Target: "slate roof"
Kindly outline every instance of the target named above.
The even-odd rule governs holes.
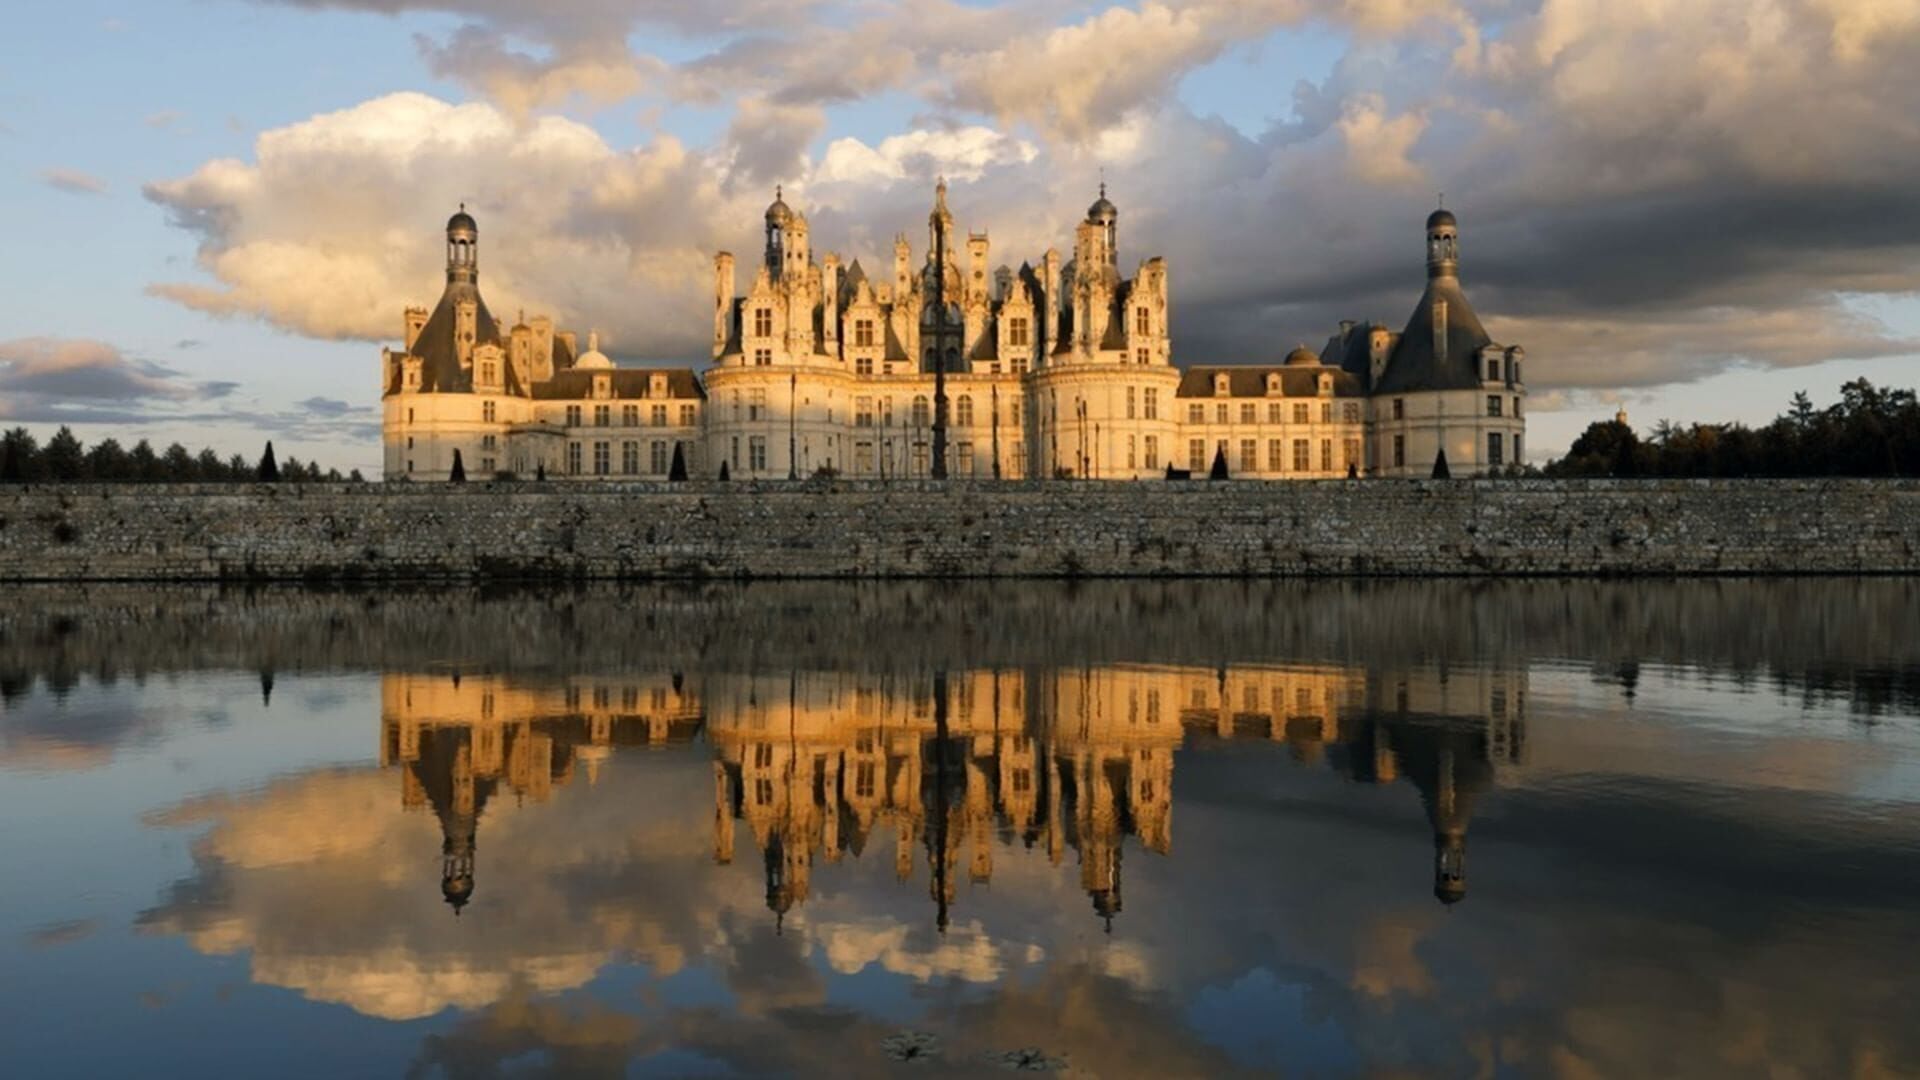
[[[455,305],[462,300],[473,300],[477,308],[474,348],[488,344],[505,347],[500,330],[474,284],[450,282],[408,353],[422,360],[420,393],[472,392],[472,372],[460,365],[455,340]],[[508,394],[521,393],[519,382],[511,364],[504,364],[505,389]],[[390,383],[389,393],[401,392],[401,374],[396,370]]]
[[[1402,393],[1480,388],[1479,350],[1492,342],[1454,277],[1433,278],[1397,342],[1373,393]],[[1444,362],[1437,359],[1433,322],[1434,303],[1443,299],[1447,304],[1446,356]]]
[[[1267,375],[1276,372],[1281,376],[1281,393],[1287,397],[1313,398],[1318,396],[1318,376],[1330,370],[1334,375],[1333,396],[1339,398],[1364,396],[1361,381],[1348,372],[1326,366],[1284,365],[1214,365],[1192,367],[1185,370],[1175,393],[1176,398],[1214,398],[1214,376],[1220,373],[1228,373],[1230,396],[1253,398],[1269,396],[1266,387]]]
[[[702,400],[707,396],[691,368],[615,368],[595,370],[570,369],[556,372],[552,380],[534,384],[532,397],[536,400],[586,400],[590,397],[594,376],[611,375],[613,400],[650,400],[650,377],[655,374],[667,374],[666,396],[657,400]]]

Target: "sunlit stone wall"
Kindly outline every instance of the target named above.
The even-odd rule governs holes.
[[[1920,571],[1920,481],[1584,481],[1336,482],[1262,485],[1155,482],[1132,484],[838,484],[827,487],[738,484],[648,485],[366,485],[19,487],[0,489],[0,581],[114,579],[373,581],[859,577],[1593,575],[1905,573]]]

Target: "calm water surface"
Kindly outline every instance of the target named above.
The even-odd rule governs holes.
[[[1915,1076],[1920,1065],[1920,583],[1821,581],[1648,583],[798,585],[398,595],[108,587],[0,592],[0,1074],[15,1076],[971,1075],[1021,1067],[1083,1076]]]

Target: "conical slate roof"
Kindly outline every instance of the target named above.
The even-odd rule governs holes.
[[[1432,278],[1373,391],[1377,393],[1401,393],[1479,388],[1482,384],[1479,370],[1478,351],[1492,342],[1454,277]],[[1446,303],[1446,344],[1444,361],[1440,360],[1436,345],[1434,318],[1435,305],[1440,302]]]

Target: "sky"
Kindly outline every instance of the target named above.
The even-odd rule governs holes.
[[[399,344],[402,308],[438,298],[444,219],[463,201],[480,220],[482,288],[497,315],[549,313],[626,364],[705,364],[714,250],[751,254],[775,184],[811,219],[815,249],[884,263],[900,230],[920,245],[934,178],[945,175],[960,228],[990,232],[996,266],[1064,249],[1103,177],[1120,212],[1121,262],[1169,258],[1176,364],[1273,362],[1302,342],[1319,348],[1345,318],[1403,326],[1423,287],[1422,221],[1440,198],[1461,217],[1464,285],[1493,338],[1528,350],[1530,452],[1554,457],[1589,423],[1623,407],[1643,432],[1658,420],[1767,422],[1801,389],[1826,403],[1849,378],[1915,386],[1920,313],[1920,0],[1151,0],[1118,6],[1074,0],[712,0],[72,0],[17,12],[0,44],[0,343],[0,424],[248,453],[263,444],[331,466],[378,470],[379,348]]]

